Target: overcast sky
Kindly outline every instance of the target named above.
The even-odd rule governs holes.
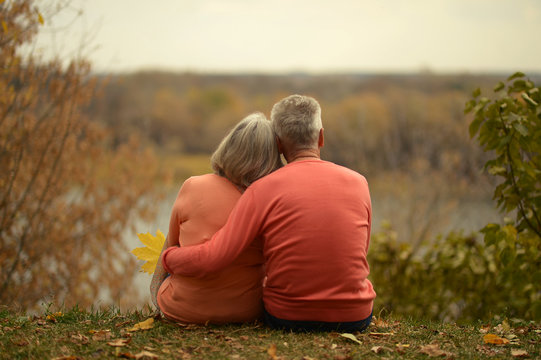
[[[85,43],[83,54],[93,63],[94,69],[101,72],[126,72],[144,69],[156,69],[205,72],[278,72],[300,71],[313,73],[354,71],[359,72],[407,72],[425,70],[437,72],[541,72],[541,0],[153,0],[73,0],[73,9],[83,9],[83,14],[74,21],[75,11],[68,11],[54,21],[47,21],[39,41],[43,53],[57,52],[70,55]],[[51,35],[50,28],[63,28],[71,22],[68,30]]]

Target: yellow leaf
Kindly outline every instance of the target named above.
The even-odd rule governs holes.
[[[128,332],[132,332],[142,330],[147,330],[153,328],[154,319],[152,318],[148,318],[147,320],[140,322],[136,324],[131,328],[127,329]]]
[[[37,12],[38,18],[38,20],[42,26],[44,24],[44,20],[42,15],[40,14],[42,13]]]
[[[161,251],[162,248],[165,241],[165,237],[163,233],[158,229],[155,237],[149,233],[143,234],[138,234],[140,241],[148,247],[155,250],[156,251]]]
[[[156,259],[156,253],[154,250],[147,247],[140,247],[132,250],[132,254],[134,254],[138,259],[148,261],[152,261]]]
[[[267,352],[271,359],[275,360],[276,359],[277,359],[276,353],[277,349],[275,344],[271,344],[267,350]]]
[[[157,265],[157,263],[158,259],[156,259],[152,261],[147,261],[146,263],[141,266],[141,268],[143,272],[147,272],[149,274],[153,274]]]
[[[146,261],[146,263],[141,266],[142,271],[152,274],[155,270],[162,249],[165,242],[165,236],[158,228],[156,237],[149,233],[144,234],[142,233],[137,234],[138,238],[145,246],[133,249],[131,253],[135,255],[138,259]]]
[[[353,334],[347,333],[341,333],[340,336],[344,337],[358,343],[362,345],[362,342],[357,339]]]
[[[487,334],[483,336],[483,338],[484,342],[488,344],[496,344],[498,345],[509,344],[510,341],[507,339],[494,334]]]
[[[7,34],[8,30],[7,25],[5,21],[3,19],[2,22],[2,26],[5,34],[6,32]]]

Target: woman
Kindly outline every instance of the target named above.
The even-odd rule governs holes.
[[[222,141],[212,156],[211,163],[215,173],[192,177],[186,180],[180,190],[173,206],[170,220],[169,231],[164,249],[171,246],[191,246],[206,241],[225,224],[230,213],[244,190],[253,182],[282,166],[273,131],[270,123],[262,113],[254,113],[241,120]],[[187,323],[214,323],[245,322],[255,320],[262,315],[262,303],[261,298],[263,274],[262,249],[252,246],[245,251],[226,269],[211,275],[197,278],[172,275],[168,277],[159,260],[151,285],[151,294],[154,304],[171,320]]]

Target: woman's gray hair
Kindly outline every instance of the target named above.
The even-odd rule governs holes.
[[[246,188],[253,182],[262,177],[281,167],[282,163],[275,139],[275,135],[270,122],[262,113],[257,112],[249,115],[242,120],[227,134],[211,157],[211,165],[216,174],[223,176],[239,187]]]
[[[322,127],[321,110],[319,103],[312,97],[300,95],[292,95],[283,99],[274,105],[271,112],[271,121],[276,135],[283,141],[285,141],[297,148],[311,148],[317,145],[319,132]]]

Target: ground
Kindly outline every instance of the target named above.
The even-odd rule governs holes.
[[[336,360],[357,359],[504,359],[527,358],[533,359],[541,357],[541,324],[513,319],[500,319],[496,316],[493,321],[462,325],[400,318],[389,316],[376,317],[373,323],[364,334],[320,333],[298,334],[267,329],[262,323],[238,325],[209,326],[179,325],[157,317],[148,309],[123,313],[114,309],[84,311],[75,308],[55,311],[46,310],[41,316],[30,316],[0,309],[0,359],[110,359],[114,358],[147,359],[326,359]]]

